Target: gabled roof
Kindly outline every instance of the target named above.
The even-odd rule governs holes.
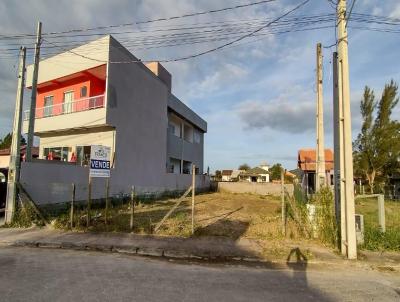
[[[222,170],[221,175],[224,176],[231,176],[231,173],[232,175],[233,170]]]
[[[262,174],[264,174],[262,175],[269,174],[269,172],[259,167],[255,167],[255,168],[250,169],[246,171],[243,173],[242,174],[242,175],[247,176],[257,176]]]
[[[7,149],[0,149],[0,156],[5,156],[10,155],[10,148],[5,148]],[[32,155],[34,156],[38,156],[39,154],[39,148],[37,147],[32,147]],[[22,145],[20,148],[20,155],[24,155],[26,152],[26,145]]]
[[[301,170],[306,171],[315,171],[316,169],[316,150],[314,149],[300,149],[298,152],[298,166]],[[327,171],[332,170],[333,170],[333,151],[330,149],[325,149],[325,167]]]

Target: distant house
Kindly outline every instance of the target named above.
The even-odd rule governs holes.
[[[298,170],[300,168],[301,184],[308,194],[313,194],[315,191],[315,182],[316,160],[316,153],[315,149],[300,149],[298,152]],[[325,149],[325,163],[326,177],[329,185],[333,185],[334,166],[333,157],[333,151],[330,149]]]
[[[1,149],[0,152],[0,168],[3,169],[8,169],[10,161],[10,148],[5,148],[7,149]],[[20,147],[20,153],[21,161],[23,161],[25,157],[26,149],[26,145],[24,145]],[[32,156],[35,158],[37,158],[39,153],[39,148],[37,147],[32,147]]]
[[[268,166],[267,165],[260,167],[256,167],[240,173],[239,178],[240,181],[254,182],[261,183],[265,183],[270,181],[269,179],[269,175]]]
[[[222,176],[222,181],[231,181],[231,177],[233,170],[222,170],[221,174]]]

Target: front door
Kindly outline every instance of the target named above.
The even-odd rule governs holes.
[[[73,110],[72,106],[73,106],[74,93],[73,91],[69,91],[64,93],[63,104],[63,110],[64,114],[73,112]]]

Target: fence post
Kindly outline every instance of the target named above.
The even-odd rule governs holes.
[[[379,195],[378,196],[378,209],[379,225],[382,233],[386,231],[385,218],[385,209],[384,200],[384,196],[385,195],[381,194]]]
[[[72,183],[72,191],[71,200],[70,217],[70,228],[72,229],[74,225],[73,223],[74,217],[74,210],[75,194],[75,185],[76,184]]]
[[[195,166],[193,163],[192,168],[192,236],[194,233],[194,220],[195,202],[195,175],[196,177],[195,170]]]
[[[89,175],[88,186],[88,192],[87,209],[87,227],[91,226],[90,225],[91,216],[90,218],[91,203],[91,185],[92,179]]]
[[[105,223],[107,226],[108,221],[108,217],[109,203],[109,178],[106,178],[106,189],[105,210]]]
[[[284,181],[284,177],[285,171],[282,166],[281,173],[281,206],[282,232],[283,235],[286,236],[286,221],[285,204],[285,200]]]
[[[135,188],[136,187],[132,186],[131,191],[131,202],[130,207],[131,205],[130,222],[130,230],[133,231],[134,214],[134,206],[135,192]]]

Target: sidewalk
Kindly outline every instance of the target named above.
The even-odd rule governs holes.
[[[109,252],[146,256],[161,257],[169,259],[185,259],[226,262],[231,261],[236,261],[256,263],[261,263],[275,267],[288,264],[285,257],[270,257],[266,258],[263,249],[257,240],[245,239],[234,240],[222,237],[203,237],[187,238],[141,235],[122,233],[89,233],[69,232],[43,228],[16,229],[10,228],[0,228],[0,245],[7,246],[18,246],[86,250]],[[400,271],[400,254],[395,253],[389,254],[390,257],[376,253],[369,252],[363,255],[363,260],[354,262],[348,261],[324,247],[302,246],[304,247],[291,246],[288,243],[287,248],[298,253],[304,252],[304,248],[313,255],[310,259],[300,260],[294,256],[290,263],[306,264],[320,264],[345,265],[354,264],[368,267],[389,265],[395,270]]]

